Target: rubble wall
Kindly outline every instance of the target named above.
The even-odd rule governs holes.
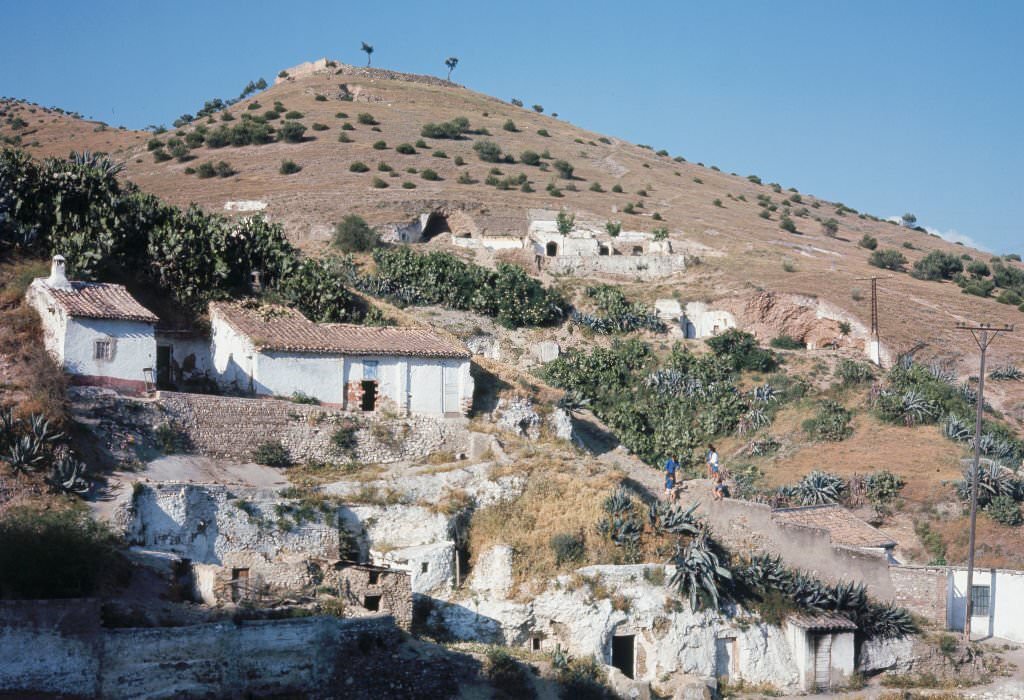
[[[670,276],[685,271],[685,256],[681,254],[644,254],[638,255],[604,256],[572,256],[568,255],[546,258],[548,270],[553,273],[581,276],[600,274],[629,276],[649,280]]]
[[[890,567],[890,573],[896,592],[896,601],[899,605],[924,618],[940,629],[945,628],[947,621],[947,606],[948,572],[944,567],[894,567]]]
[[[317,460],[335,462],[351,459],[369,463],[385,463],[422,458],[437,451],[464,452],[468,441],[468,433],[463,419],[444,419],[413,415],[405,417],[361,414],[279,400],[229,397],[161,391],[159,400],[166,413],[187,436],[198,452],[215,457],[248,461],[255,447],[266,440],[279,439],[295,461]],[[338,428],[354,422],[358,425],[355,449],[350,453],[340,452],[332,443],[332,437]]]

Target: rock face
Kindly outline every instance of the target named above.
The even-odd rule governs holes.
[[[520,436],[536,439],[540,436],[541,417],[534,408],[532,401],[524,397],[514,397],[510,399],[500,399],[492,415],[500,430],[513,433]]]
[[[471,590],[481,594],[487,595],[496,600],[506,600],[512,588],[512,569],[513,549],[507,545],[495,545],[482,553],[474,568],[472,576],[469,583]]]
[[[544,363],[550,362],[558,358],[560,354],[560,347],[558,343],[554,341],[543,341],[532,346],[531,351],[533,355],[539,362]]]
[[[502,360],[502,355],[499,341],[494,336],[488,335],[476,335],[469,338],[466,342],[468,349],[474,354],[498,361]]]
[[[569,441],[574,441],[575,436],[571,416],[565,409],[555,408],[548,416],[546,421],[553,435],[559,439]]]
[[[798,670],[782,629],[737,617],[731,619],[715,613],[691,611],[687,604],[674,601],[661,581],[672,574],[671,566],[634,565],[630,566],[596,566],[579,569],[577,577],[562,576],[530,603],[515,603],[476,596],[472,599],[436,604],[431,620],[459,639],[554,649],[557,644],[575,656],[595,656],[599,661],[612,665],[625,663],[618,655],[624,646],[632,649],[634,679],[651,682],[666,675],[685,674],[709,681],[721,675],[752,684],[769,683],[784,691],[798,688]],[[615,600],[594,597],[594,590],[607,589],[615,592]],[[701,697],[691,687],[678,697]]]

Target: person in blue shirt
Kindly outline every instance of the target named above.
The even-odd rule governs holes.
[[[670,501],[674,496],[674,491],[676,483],[676,473],[679,467],[678,462],[671,455],[667,460],[665,466],[665,490],[666,496]]]

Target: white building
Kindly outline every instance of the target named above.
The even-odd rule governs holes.
[[[793,614],[786,620],[786,633],[800,677],[801,690],[811,692],[839,687],[847,684],[855,669],[855,655],[854,634],[857,628],[850,620],[840,615],[823,613],[819,614]]]
[[[58,255],[53,258],[50,277],[34,279],[27,292],[26,300],[40,315],[46,349],[60,366],[78,383],[107,386],[134,391],[143,391],[152,377],[156,352],[155,325],[159,318],[136,301],[122,285],[71,281],[65,276],[65,259]]]
[[[1024,644],[1024,608],[1020,605],[1024,597],[1024,571],[976,568],[972,579],[972,595],[973,601],[971,623],[972,640],[994,637]],[[965,617],[967,572],[965,568],[949,568],[947,576],[947,629],[962,631]]]
[[[470,375],[470,352],[462,345],[425,329],[405,327],[371,327],[343,324],[320,324],[309,321],[299,312],[285,307],[247,302],[215,302],[210,304],[213,368],[219,383],[249,394],[289,396],[300,392],[326,403],[352,410],[373,411],[385,408],[399,412],[454,416],[467,412],[472,401],[473,381]]]

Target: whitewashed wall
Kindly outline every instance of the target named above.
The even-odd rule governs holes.
[[[794,625],[786,624],[785,629],[795,663],[800,673],[800,687],[807,691],[815,691],[815,678],[814,637],[825,633],[812,633]],[[832,687],[839,686],[855,672],[855,649],[853,632],[833,632],[830,659],[830,677]]]
[[[157,346],[171,346],[172,361],[180,368],[189,356],[194,357],[194,374],[200,374],[206,373],[212,375],[216,373],[211,352],[211,343],[209,339],[201,336],[162,333],[158,330],[156,334],[156,340]]]
[[[972,615],[972,638],[992,636],[1024,644],[1024,606],[1020,605],[1024,597],[1024,571],[975,569],[973,581],[974,585],[986,585],[990,587],[990,612],[988,616]],[[952,630],[962,630],[965,614],[967,569],[956,569],[950,571],[947,626]]]
[[[227,324],[213,317],[212,323],[211,352],[213,367],[218,382],[226,386],[236,385],[239,390],[246,391],[250,390],[250,381],[254,364],[255,349],[248,339],[237,333]]]
[[[344,401],[345,389],[343,378],[343,368],[344,358],[337,355],[322,355],[305,353],[273,352],[265,351],[256,354],[254,358],[254,389],[257,394],[288,396],[298,392],[317,398],[322,402],[341,405]]]
[[[686,338],[703,338],[713,336],[716,332],[720,333],[737,325],[735,317],[727,311],[712,309],[702,302],[688,302],[685,307],[684,333]]]
[[[56,363],[63,366],[64,358],[64,349],[67,318],[63,309],[54,303],[43,280],[38,279],[33,281],[26,294],[26,302],[39,313],[44,339],[44,346]]]
[[[68,373],[92,377],[106,377],[141,382],[145,381],[144,368],[155,369],[155,358],[156,346],[153,323],[103,319],[70,318],[67,324],[64,348],[64,368]],[[102,340],[111,341],[114,356],[109,360],[95,359],[95,343]]]
[[[345,382],[359,382],[367,376],[365,366],[367,361],[377,361],[378,396],[388,399],[400,410],[408,410],[414,413],[439,415],[445,413],[462,413],[464,408],[471,402],[473,391],[473,382],[470,372],[470,363],[468,359],[446,359],[374,356],[346,358]],[[445,405],[444,381],[446,372],[454,373],[455,397],[452,405]]]

